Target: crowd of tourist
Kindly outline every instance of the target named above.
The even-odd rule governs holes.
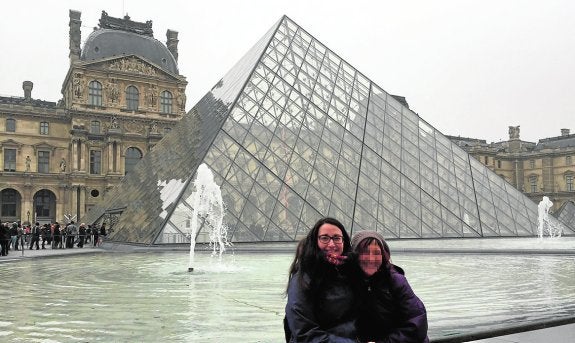
[[[58,222],[41,224],[37,222],[32,225],[17,222],[11,223],[7,222],[3,223],[0,220],[0,256],[7,256],[10,250],[33,249],[39,250],[48,248],[55,249],[61,249],[82,248],[86,245],[99,246],[106,235],[106,228],[105,224],[99,225],[88,225],[81,223],[78,227],[73,220],[63,226]]]

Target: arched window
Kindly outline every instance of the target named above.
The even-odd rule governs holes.
[[[173,99],[172,94],[168,91],[164,91],[161,93],[160,100],[160,112],[164,114],[171,114],[172,112],[172,107]]]
[[[126,105],[128,110],[138,110],[139,104],[139,92],[137,88],[133,86],[128,86],[126,90]]]
[[[15,132],[16,130],[16,120],[12,118],[7,118],[6,121],[6,132]]]
[[[53,192],[49,190],[44,189],[37,192],[34,196],[34,208],[36,219],[42,218],[44,220],[48,219],[53,220],[55,212],[56,198]]]
[[[89,84],[88,101],[89,105],[100,106],[102,106],[102,85],[100,82],[96,81],[91,81]]]
[[[136,164],[140,161],[143,156],[142,152],[137,148],[133,147],[131,147],[127,149],[125,159],[125,174],[127,174],[133,170],[134,170]]]

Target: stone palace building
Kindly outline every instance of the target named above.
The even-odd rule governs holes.
[[[69,10],[69,68],[61,88],[62,98],[56,102],[33,98],[33,81],[23,81],[23,96],[0,96],[0,217],[1,221],[43,222],[64,221],[82,217],[103,195],[120,182],[124,175],[131,172],[137,163],[185,115],[187,80],[178,72],[178,32],[168,30],[165,44],[154,38],[151,20],[144,23],[133,21],[128,17],[114,18],[103,12],[99,24],[81,46],[81,12]]]

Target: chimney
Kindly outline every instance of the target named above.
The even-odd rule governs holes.
[[[565,129],[561,129],[561,136],[568,136],[570,133],[570,129],[563,128]]]
[[[27,102],[31,101],[31,94],[33,87],[33,82],[29,81],[24,81],[22,85],[22,87],[24,91],[24,97]]]
[[[178,33],[179,32],[168,29],[166,35],[167,37],[167,41],[166,43],[168,50],[172,53],[177,63],[178,59]]]
[[[81,23],[81,12],[72,10],[69,10],[69,17],[70,18],[69,25],[69,55],[70,63],[79,60],[81,51],[80,47],[81,37],[81,29],[80,31]]]

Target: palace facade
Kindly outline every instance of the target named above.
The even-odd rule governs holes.
[[[62,98],[56,102],[34,99],[32,81],[23,81],[23,96],[0,97],[0,221],[43,222],[64,221],[80,218],[127,174],[133,171],[138,161],[151,150],[164,135],[169,132],[185,113],[187,80],[178,72],[178,33],[168,29],[166,44],[154,39],[151,20],[144,23],[133,21],[128,17],[114,18],[103,12],[99,24],[81,46],[81,12],[70,10],[69,15],[69,68],[61,88]]]
[[[545,195],[554,203],[552,210],[557,211],[568,201],[575,201],[575,134],[571,134],[569,129],[562,129],[559,136],[540,139],[537,143],[520,140],[520,126],[509,126],[509,140],[500,142],[488,143],[484,140],[472,138],[449,136],[450,139],[494,172],[521,191],[532,200],[538,204]]]

